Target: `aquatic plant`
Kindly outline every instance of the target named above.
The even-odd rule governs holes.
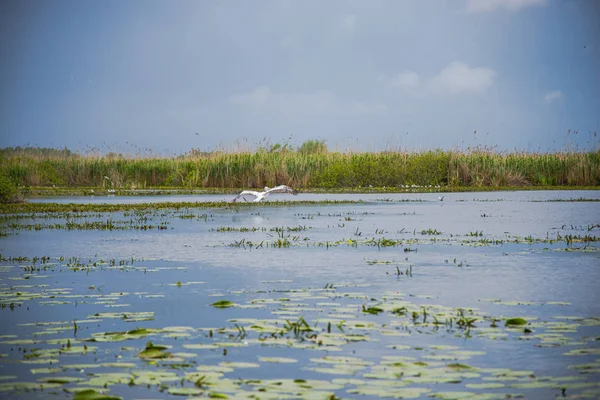
[[[18,202],[22,201],[22,197],[19,193],[16,184],[2,171],[0,171],[0,203],[9,203]]]
[[[329,152],[320,141],[309,141],[296,151],[267,148],[240,152],[191,152],[182,156],[167,157],[149,156],[103,156],[96,154],[81,155],[70,152],[5,152],[0,159],[0,170],[21,187],[53,186],[98,188],[104,190],[136,190],[155,187],[206,188],[259,188],[281,184],[302,188],[360,188],[383,187],[409,191],[419,191],[441,186],[495,187],[558,186],[594,186],[600,184],[600,151],[570,151],[551,153],[501,152],[480,148],[458,151],[429,150],[412,152],[394,151],[372,152]]]

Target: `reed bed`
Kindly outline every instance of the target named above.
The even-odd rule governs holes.
[[[80,155],[66,151],[50,152],[17,152],[1,151],[0,156],[0,171],[19,186],[47,186],[125,188],[129,189],[159,187],[214,188],[254,188],[284,184],[300,188],[346,188],[371,186],[375,187],[407,185],[435,185],[479,187],[558,186],[600,186],[600,151],[543,153],[503,152],[472,150],[466,152],[434,150],[431,151],[407,152],[396,151],[353,153],[327,152],[309,153],[297,151],[277,151],[192,153],[174,157],[143,157]]]

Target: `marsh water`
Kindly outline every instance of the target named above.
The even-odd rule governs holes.
[[[2,216],[0,280],[0,398],[80,398],[102,394],[124,398],[225,397],[232,398],[518,398],[600,398],[600,191],[525,191],[521,192],[447,193],[440,202],[438,193],[273,195],[266,204],[203,206],[203,202],[230,201],[227,195],[36,198],[30,202],[113,204],[199,202],[185,207],[112,211],[47,212]]]

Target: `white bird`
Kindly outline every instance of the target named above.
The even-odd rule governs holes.
[[[439,201],[443,201],[444,200],[444,196],[439,196]]]
[[[249,195],[255,196],[254,202],[258,202],[265,201],[269,194],[274,193],[290,193],[294,195],[298,195],[298,192],[290,187],[285,185],[281,185],[271,188],[265,186],[264,191],[260,192],[249,190],[244,190],[233,199],[233,202],[235,202],[241,197],[246,200],[244,196]]]

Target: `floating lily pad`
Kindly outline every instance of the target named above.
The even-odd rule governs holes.
[[[185,396],[194,396],[202,394],[204,392],[203,390],[198,388],[184,387],[173,387],[169,388],[168,393],[172,395]]]
[[[433,393],[428,396],[432,397],[437,398],[445,400],[456,400],[472,398],[476,396],[476,394],[472,392],[465,392],[457,391],[455,392],[449,391],[447,392],[439,392]]]
[[[448,364],[447,367],[456,370],[471,370],[476,369],[473,367],[465,364],[457,363],[451,363],[453,364]]]
[[[75,393],[73,400],[122,400],[122,397],[117,396],[113,396],[106,394],[98,392],[92,389],[86,389]]]
[[[221,300],[211,304],[211,306],[215,307],[216,308],[228,308],[236,306],[234,305],[236,304],[232,302],[227,300]]]
[[[146,359],[158,359],[167,358],[173,355],[165,350],[169,347],[157,345],[152,344],[152,342],[148,342],[144,350],[137,354],[139,358]]]
[[[292,358],[282,357],[259,357],[259,361],[263,362],[276,363],[296,363],[298,360]]]
[[[507,319],[505,323],[505,326],[519,326],[526,325],[527,323],[527,321],[525,319],[521,318],[509,318],[511,319]]]

